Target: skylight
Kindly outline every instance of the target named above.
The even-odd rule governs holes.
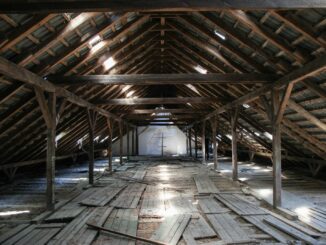
[[[268,139],[272,140],[273,138],[273,137],[270,133],[266,132],[264,132],[264,134]]]
[[[116,62],[113,57],[111,57],[109,58],[103,62],[104,69],[107,70],[111,69],[116,63]]]
[[[128,92],[126,95],[127,98],[132,96],[135,92],[135,90],[131,90],[133,91]]]
[[[96,35],[96,36],[92,38],[89,42],[89,45],[93,47],[95,45],[101,41],[101,37],[98,35]]]
[[[196,87],[195,87],[191,84],[186,84],[187,87],[198,94],[201,95],[199,91],[198,91]]]
[[[226,40],[226,36],[225,35],[221,33],[216,30],[214,30],[215,35],[216,35],[223,40]]]
[[[198,65],[193,68],[198,71],[198,72],[203,74],[207,74],[207,70],[202,67]]]

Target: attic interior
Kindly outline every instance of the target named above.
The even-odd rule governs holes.
[[[0,7],[0,244],[218,244],[326,244],[326,187],[325,183],[326,145],[326,2],[317,0],[303,1],[290,0],[258,1],[219,0],[201,1],[160,1],[44,0],[2,0]]]

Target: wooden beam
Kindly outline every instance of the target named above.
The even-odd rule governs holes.
[[[276,80],[279,77],[273,74],[255,73],[242,73],[244,74],[230,73],[222,74],[218,73],[204,74],[195,73],[191,74],[134,74],[128,75],[95,75],[73,76],[50,76],[46,79],[55,83],[55,84],[66,85],[91,85],[95,84],[114,85],[156,85],[179,84],[245,84],[264,83],[268,83]]]
[[[192,157],[192,144],[191,139],[192,141],[191,134],[191,129],[189,129],[188,132],[188,136],[189,150],[189,156]]]
[[[95,104],[100,105],[139,105],[158,104],[185,104],[187,103],[202,104],[212,103],[216,102],[215,99],[211,98],[201,97],[164,97],[162,98],[124,98],[105,100],[99,100],[95,102]]]
[[[325,131],[326,131],[326,125],[324,122],[313,115],[308,111],[305,109],[300,105],[291,100],[288,101],[288,106],[292,109],[294,110],[302,116],[306,118],[309,121],[321,129]]]
[[[237,146],[238,136],[236,131],[238,118],[239,114],[239,107],[232,109],[231,112],[231,122],[232,140],[232,177],[233,181],[237,181],[238,179],[238,163]]]
[[[135,141],[136,141],[135,144],[136,142],[135,148],[136,146],[135,153],[137,155],[139,155],[139,140],[138,127],[136,127],[135,130],[135,138],[136,136]]]
[[[31,34],[32,33],[51,19],[55,17],[55,15],[51,14],[49,15],[40,15],[36,16],[23,25],[16,28],[11,32],[7,35],[5,35],[5,37],[2,42],[1,40],[0,47],[0,52],[3,52],[9,49],[15,45],[27,36]]]
[[[289,83],[286,87],[284,91],[283,97],[282,98],[281,103],[278,109],[275,120],[276,120],[275,123],[280,123],[282,120],[284,112],[285,112],[286,106],[289,100],[293,87],[294,84],[293,83]]]
[[[130,133],[128,125],[126,130],[127,138],[127,160],[131,159],[130,158]]]
[[[195,127],[195,158],[198,159],[198,129],[199,128]]]
[[[219,165],[217,157],[217,142],[216,138],[217,132],[217,118],[216,116],[212,118],[211,117],[210,123],[211,121],[212,135],[213,152],[214,169],[214,170],[218,170],[219,169]]]
[[[47,184],[46,191],[46,197],[47,209],[49,210],[53,210],[55,205],[55,151],[56,145],[55,141],[56,135],[56,97],[55,93],[49,93],[48,103],[47,103],[50,119],[50,127],[47,127],[47,150],[46,173]]]
[[[316,94],[320,96],[321,98],[326,99],[326,93],[325,89],[324,89],[320,86],[313,82],[306,80],[304,81],[302,81],[305,86],[311,90]]]
[[[130,115],[123,117],[129,120],[161,120],[159,119],[164,120],[170,119],[171,120],[188,119],[193,119],[198,118],[201,116],[197,114],[182,114],[178,115],[168,115],[164,116],[156,115],[150,116],[152,115]]]
[[[132,152],[131,153],[133,157],[135,154],[135,130],[133,127],[132,132],[132,144],[131,149],[132,147]]]
[[[112,166],[112,162],[113,164],[112,157],[112,145],[113,135],[113,131],[114,121],[112,119],[106,118],[106,122],[108,130],[108,170],[111,174],[113,169]]]
[[[88,124],[89,140],[89,184],[92,185],[94,184],[94,132],[95,130],[97,117],[97,113],[93,111],[87,110],[87,120]]]
[[[155,12],[167,11],[171,12],[180,11],[218,11],[224,9],[244,9],[249,10],[284,9],[294,9],[317,8],[325,8],[326,4],[324,1],[316,0],[311,0],[307,1],[303,0],[264,0],[266,1],[249,0],[245,1],[241,0],[185,0],[181,2],[180,1],[170,0],[150,2],[145,0],[137,0],[131,3],[127,0],[112,0],[108,1],[100,0],[74,0],[76,1],[64,0],[57,1],[53,0],[40,0],[36,1],[22,0],[18,0],[14,2],[5,1],[0,4],[0,13],[47,13],[52,12],[56,13],[79,12],[144,12],[148,11]]]
[[[119,122],[119,153],[120,165],[124,164],[123,163],[123,127],[122,123]]]
[[[202,143],[201,141],[202,147],[202,164],[204,164],[205,166],[206,162],[206,144],[205,146],[206,142],[206,131],[205,133],[206,127],[206,121],[203,121],[202,126],[202,140],[201,138]]]
[[[45,91],[50,92],[55,92],[57,97],[65,97],[68,101],[81,107],[84,107],[96,111],[103,116],[106,117],[115,119],[117,121],[121,121],[123,120],[119,117],[85,100],[73,93],[63,88],[58,87],[46,80],[45,80],[34,73],[1,57],[0,58],[0,73],[13,79],[21,81],[39,88]]]
[[[127,115],[134,114],[150,114],[157,113],[155,114],[162,113],[181,114],[201,114],[209,112],[210,111],[205,110],[201,110],[182,108],[177,108],[171,109],[167,108],[165,109],[138,109],[130,110],[112,111],[116,114],[129,114]]]
[[[281,206],[282,194],[282,166],[281,162],[282,158],[281,145],[281,123],[276,120],[277,114],[279,110],[280,106],[279,97],[279,93],[278,89],[273,89],[271,93],[272,103],[271,103],[273,115],[272,126],[272,150],[273,172],[273,205],[275,208]]]
[[[38,102],[40,108],[44,119],[47,126],[47,128],[51,128],[53,126],[52,123],[51,113],[50,112],[47,101],[44,94],[43,90],[37,87],[34,88],[36,98]]]

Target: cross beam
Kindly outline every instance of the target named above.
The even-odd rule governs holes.
[[[158,104],[183,104],[190,103],[199,104],[212,103],[216,102],[216,99],[204,97],[165,97],[163,98],[123,98],[117,99],[103,100],[99,100],[95,102],[94,103],[98,105],[139,105]]]
[[[118,111],[114,111],[114,113],[119,114],[151,114],[156,113],[154,114],[162,113],[181,114],[201,114],[209,112],[210,111],[204,110],[200,110],[181,108],[177,108],[171,109],[168,108],[164,109],[140,109],[128,110],[122,111],[124,110]]]
[[[187,0],[180,1],[170,0],[158,0],[154,1],[142,0],[137,0],[130,2],[130,0],[111,0],[107,1],[101,0],[77,0],[73,1],[69,0],[20,0],[10,1],[3,1],[0,5],[0,13],[36,13],[53,12],[57,13],[78,12],[120,12],[169,11],[217,11],[223,9],[243,9],[250,10],[283,9],[293,9],[316,8],[325,8],[326,4],[325,1],[319,0],[267,0],[262,1],[252,0]]]
[[[278,77],[272,74],[262,74],[256,73],[238,74],[234,73],[222,74],[217,73],[211,74],[202,74],[197,73],[193,74],[140,74],[118,75],[96,75],[74,76],[50,76],[46,79],[52,81],[56,84],[69,85],[101,84],[108,85],[156,85],[179,84],[223,84],[227,83],[238,84],[243,84],[266,83],[270,82],[275,81]]]

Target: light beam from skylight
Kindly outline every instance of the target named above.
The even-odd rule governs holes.
[[[198,65],[194,67],[195,70],[202,74],[207,74],[207,70],[202,67]]]

